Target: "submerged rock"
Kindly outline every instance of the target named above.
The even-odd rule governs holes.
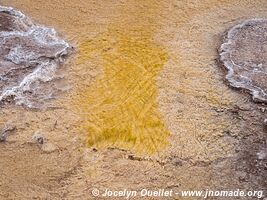
[[[42,145],[43,144],[45,139],[43,135],[38,131],[36,132],[35,132],[32,138],[38,145]]]
[[[228,71],[226,78],[229,81],[230,85],[234,87],[248,90],[252,95],[254,101],[267,103],[267,19],[252,19],[244,22],[233,27],[228,33],[224,43],[221,46],[220,52],[220,56],[221,60]]]
[[[14,126],[7,126],[1,130],[0,131],[0,142],[5,142],[8,136],[8,134],[16,130],[16,127]]]
[[[56,76],[56,72],[59,65],[64,61],[64,57],[69,54],[71,48],[68,43],[61,39],[59,37],[54,29],[33,23],[29,18],[19,11],[9,7],[4,7],[0,6],[0,103],[13,103],[30,107],[39,107],[45,100],[53,97],[55,90],[52,83]]]
[[[51,153],[58,150],[58,147],[54,144],[49,142],[45,137],[40,131],[36,131],[33,135],[32,138],[36,143],[40,149],[44,152],[49,153]]]

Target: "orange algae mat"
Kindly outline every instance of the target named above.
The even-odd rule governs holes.
[[[86,115],[86,121],[83,127],[88,131],[88,145],[99,147],[97,148],[112,146],[122,148],[132,149],[141,153],[153,153],[162,148],[167,144],[167,138],[169,134],[161,121],[156,102],[157,92],[156,79],[159,72],[167,61],[168,57],[162,48],[151,42],[151,38],[144,37],[140,38],[130,37],[122,33],[110,30],[109,34],[105,34],[92,40],[87,41],[81,44],[80,48],[81,52],[80,62],[85,58],[92,59],[93,55],[100,55],[104,66],[104,72],[92,86],[83,92],[83,97],[80,101],[80,107]]]
[[[158,10],[157,3],[151,1],[142,4],[149,4],[144,6],[134,5],[134,10],[127,11],[128,8],[122,7],[121,13],[132,13],[126,15],[122,21],[111,23],[106,33],[100,34],[93,38],[88,39],[80,43],[79,50],[79,56],[77,62],[80,64],[87,63],[88,60],[94,61],[98,60],[99,65],[103,67],[103,74],[99,75],[94,83],[87,88],[81,90],[76,104],[83,113],[84,121],[82,127],[88,134],[87,144],[98,148],[115,147],[133,150],[137,153],[146,153],[153,154],[164,148],[168,143],[168,139],[169,133],[161,120],[160,114],[157,107],[157,76],[160,71],[168,60],[168,56],[164,49],[153,41],[156,15]],[[146,8],[149,7],[149,12]]]

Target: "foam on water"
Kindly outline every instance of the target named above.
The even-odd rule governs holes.
[[[267,102],[267,33],[267,19],[251,19],[244,22],[235,26],[228,32],[225,43],[222,44],[220,51],[221,60],[224,64],[228,71],[226,78],[233,87],[245,89],[249,91],[252,95],[254,101],[261,102]]]
[[[56,77],[56,72],[59,66],[64,60],[65,56],[69,54],[71,48],[70,45],[60,38],[54,29],[35,24],[26,16],[21,12],[9,7],[0,6],[0,104],[13,103],[30,107],[39,107],[44,104],[44,100],[51,98],[55,92],[55,88],[51,87],[51,83]]]

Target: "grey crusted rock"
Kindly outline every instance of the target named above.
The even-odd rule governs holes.
[[[40,145],[42,145],[44,142],[44,136],[38,131],[34,133],[33,137],[32,137],[35,142]]]
[[[5,142],[7,138],[9,133],[14,132],[12,131],[16,130],[16,127],[14,126],[6,126],[0,133],[0,142]]]
[[[61,39],[55,30],[35,23],[28,17],[19,11],[9,7],[0,6],[0,72],[0,104],[8,104],[13,103],[31,108],[41,108],[45,101],[51,99],[58,90],[54,84],[53,81],[59,78],[56,73],[60,64],[62,64],[66,57],[70,53],[72,48],[68,43]]]
[[[230,85],[234,87],[248,90],[252,95],[254,101],[267,103],[267,33],[267,19],[252,19],[244,22],[233,27],[228,33],[224,43],[221,45],[220,54],[220,58],[224,65],[228,71],[226,78],[230,84]]]

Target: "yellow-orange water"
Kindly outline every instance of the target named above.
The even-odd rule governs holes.
[[[89,59],[95,59],[97,57],[101,59],[104,67],[103,73],[91,87],[82,90],[82,98],[77,100],[86,120],[82,127],[87,130],[88,136],[88,146],[102,147],[113,146],[120,148],[125,148],[135,150],[136,152],[153,153],[162,148],[166,145],[169,133],[162,122],[156,101],[157,91],[156,79],[160,70],[161,70],[168,59],[168,55],[163,48],[153,42],[152,35],[144,29],[137,31],[138,35],[136,35],[110,27],[107,33],[100,35],[92,40],[83,41],[80,45],[80,49],[81,53],[77,62],[80,64]]]
[[[77,61],[78,65],[84,65],[90,60],[103,68],[103,72],[91,86],[86,88],[82,88],[79,93],[80,98],[74,100],[74,104],[77,104],[85,120],[81,127],[86,130],[88,137],[87,142],[89,146],[94,146],[100,148],[109,146],[130,149],[140,153],[154,153],[166,146],[168,142],[169,133],[163,123],[160,116],[156,99],[158,94],[156,80],[159,73],[168,59],[166,51],[160,46],[154,42],[153,38],[155,33],[154,28],[158,7],[158,3],[154,1],[148,1],[142,6],[136,6],[138,2],[134,2],[133,7],[136,8],[131,10],[128,17],[115,21],[110,25],[105,33],[100,34],[93,38],[81,41],[79,45],[79,55]],[[121,12],[127,12],[127,7],[121,6]]]

